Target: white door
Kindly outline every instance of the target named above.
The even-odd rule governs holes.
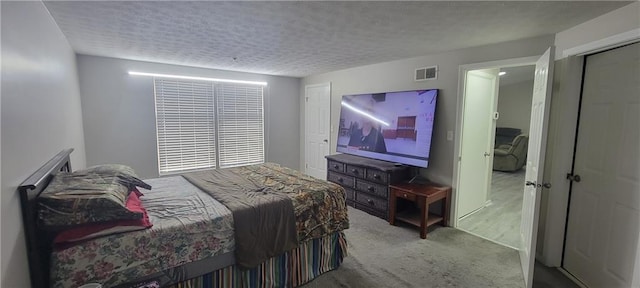
[[[485,69],[468,71],[465,78],[463,120],[459,170],[458,201],[457,214],[459,218],[481,208],[486,204],[491,183],[493,144],[495,133],[495,121],[493,116],[497,109],[497,95],[499,84],[498,69]]]
[[[326,179],[326,161],[325,156],[330,154],[330,149],[329,145],[330,133],[330,83],[325,84],[311,85],[305,86],[305,173],[313,177],[321,179]]]
[[[553,75],[553,46],[542,55],[536,63],[529,134],[529,140],[523,200],[522,219],[520,232],[521,244],[519,248],[520,259],[526,288],[532,286],[536,244],[540,205],[540,195],[543,184],[543,175],[546,145],[548,118]]]
[[[586,57],[580,115],[577,138],[573,173],[581,178],[579,182],[574,181],[571,186],[570,203],[563,265],[565,269],[589,287],[631,287],[634,273],[634,264],[637,253],[640,228],[640,172],[639,168],[640,156],[640,108],[640,43],[631,45]],[[635,267],[637,274],[640,267]]]

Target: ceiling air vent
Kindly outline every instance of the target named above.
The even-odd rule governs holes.
[[[437,79],[437,66],[430,66],[432,67],[427,67],[419,68],[415,70],[414,80],[417,81],[432,80]]]

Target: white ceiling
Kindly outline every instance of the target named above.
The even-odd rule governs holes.
[[[209,68],[298,77],[364,65],[452,50],[556,33],[623,6],[631,2],[603,1],[584,2],[562,1],[459,2],[455,1],[425,2],[232,2],[102,2],[86,1],[59,2],[44,2],[76,53]]]

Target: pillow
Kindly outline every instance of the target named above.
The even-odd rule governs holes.
[[[100,175],[117,177],[119,183],[130,188],[128,189],[133,189],[137,186],[151,191],[151,186],[143,181],[139,179],[137,175],[131,167],[125,165],[117,164],[104,164],[102,165],[93,166],[76,172],[83,172],[100,174]]]
[[[119,178],[99,172],[93,172],[85,170],[69,173],[57,173],[47,187],[38,197],[40,222],[49,230],[57,230],[62,227],[91,223],[118,220],[128,220],[141,219],[143,215],[139,212],[131,211],[126,208],[126,200],[131,190],[120,182]]]
[[[121,173],[134,176],[134,177],[138,177],[134,170],[130,167],[125,165],[119,164],[103,164],[101,165],[97,165],[89,167],[80,171],[94,172],[99,173]]]
[[[145,195],[136,188],[132,188],[130,193],[134,193],[139,197],[143,196]]]
[[[55,237],[54,242],[56,244],[81,241],[108,235],[119,233],[146,229],[152,227],[152,224],[149,219],[147,212],[144,208],[140,199],[137,193],[131,193],[126,202],[126,206],[128,210],[142,213],[143,217],[137,220],[120,220],[87,225],[67,230],[60,233]]]

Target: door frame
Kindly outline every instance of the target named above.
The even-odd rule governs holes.
[[[456,114],[456,124],[454,135],[460,135],[454,139],[454,150],[452,186],[452,202],[450,216],[450,220],[452,227],[458,227],[458,223],[459,217],[457,209],[459,200],[457,190],[460,182],[459,171],[460,166],[459,163],[462,144],[461,137],[463,122],[464,105],[466,96],[465,86],[466,82],[466,73],[473,70],[501,68],[530,65],[535,65],[540,55],[536,56],[525,57],[478,63],[459,65],[458,88],[458,92]]]
[[[548,190],[547,207],[545,218],[543,245],[542,251],[537,251],[539,259],[544,265],[551,267],[561,267],[564,253],[564,246],[570,191],[570,183],[566,178],[566,174],[572,171],[578,120],[579,106],[582,89],[582,80],[585,56],[609,49],[617,48],[640,40],[640,28],[574,47],[566,49],[555,55],[562,55],[563,58],[555,60],[561,64],[554,75],[554,82],[559,79],[560,87],[554,87],[554,93],[561,97],[553,97],[550,118],[557,119],[549,124],[549,139],[553,133],[553,142],[548,144],[547,152],[562,156],[552,157],[554,161],[545,163],[545,176],[553,186]],[[634,288],[640,288],[640,269],[636,269],[634,277]],[[640,267],[640,242],[639,240],[636,262],[636,267]]]
[[[305,114],[304,129],[304,136],[303,141],[305,149],[303,154],[301,171],[307,175],[307,146],[307,119],[308,115],[307,110],[307,92],[309,88],[325,87],[324,86],[328,87],[329,92],[328,99],[327,119],[328,121],[327,125],[328,129],[327,145],[328,149],[328,155],[332,154],[331,153],[331,145],[332,141],[333,128],[331,124],[331,94],[331,82],[323,82],[325,83],[320,83],[305,85],[304,88],[303,105]]]

